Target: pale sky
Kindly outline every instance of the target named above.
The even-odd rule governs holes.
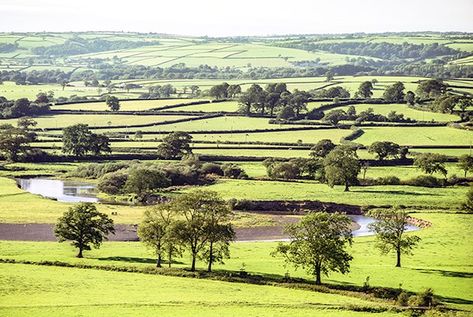
[[[297,0],[237,0],[233,1],[215,0],[126,0],[0,0],[0,32],[53,31],[127,31],[150,32],[201,36],[300,34],[304,34],[403,31],[456,31],[473,32],[473,0]]]

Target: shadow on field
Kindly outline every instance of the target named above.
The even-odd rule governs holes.
[[[21,193],[5,194],[0,195],[0,198],[7,197],[18,196],[27,194],[27,192],[19,192]]]
[[[104,261],[114,261],[121,262],[140,263],[145,263],[154,264],[156,263],[156,259],[150,258],[128,257],[114,256],[116,257],[107,257],[97,258],[97,260]],[[183,262],[173,261],[172,264],[183,264]],[[167,261],[163,260],[161,264],[167,264]]]
[[[467,278],[473,278],[473,273],[471,272],[464,272],[452,271],[433,269],[414,269],[422,273],[431,274],[438,274],[447,277]]]
[[[367,193],[386,194],[404,195],[409,196],[438,196],[438,195],[430,193],[424,193],[412,192],[400,190],[391,190],[387,191],[375,190],[365,190],[355,189],[357,190],[353,190],[353,192],[362,193]]]

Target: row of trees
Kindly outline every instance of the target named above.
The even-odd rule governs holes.
[[[215,192],[198,190],[179,196],[171,201],[159,204],[147,210],[138,228],[138,236],[145,245],[152,249],[156,256],[156,266],[160,268],[165,260],[170,268],[174,258],[182,255],[183,251],[187,251],[191,257],[191,270],[195,272],[197,259],[201,259],[207,263],[209,273],[214,263],[223,263],[224,259],[230,256],[229,243],[234,240],[235,234],[233,227],[230,222],[232,213],[230,206]],[[109,234],[114,234],[113,220],[105,214],[98,212],[95,206],[90,203],[83,203],[70,208],[58,221],[54,230],[59,242],[71,241],[72,245],[78,249],[77,257],[82,258],[84,250],[90,250],[92,246],[99,247]]]
[[[231,223],[232,211],[229,205],[215,192],[198,190],[177,197],[171,201],[159,204],[147,210],[137,232],[139,239],[156,255],[156,266],[161,268],[165,261],[170,268],[176,257],[182,257],[184,251],[191,256],[191,271],[195,271],[197,259],[207,263],[207,271],[212,271],[213,263],[221,263],[230,256],[230,244],[235,238],[235,232]],[[338,213],[310,212],[297,223],[287,225],[285,230],[290,238],[290,242],[280,242],[272,255],[284,257],[286,262],[302,268],[315,277],[316,284],[322,284],[321,276],[334,272],[347,273],[350,269],[350,263],[353,258],[346,249],[352,242],[352,222],[349,217]],[[92,246],[98,248],[109,235],[115,232],[113,221],[105,214],[99,212],[92,203],[83,203],[72,207],[59,218],[54,230],[59,242],[70,241],[72,245],[78,249],[77,257],[82,258],[84,250],[90,250]],[[376,245],[384,255],[391,252],[396,253],[396,267],[401,267],[401,255],[410,253],[421,239],[414,235],[404,236],[410,219],[406,211],[391,210],[373,211],[370,215],[379,220],[370,225],[376,236]]]
[[[47,114],[50,112],[49,100],[45,94],[39,94],[35,102],[32,102],[26,98],[21,98],[14,101],[7,100],[5,97],[0,97],[0,119],[5,118],[11,118],[28,117]]]

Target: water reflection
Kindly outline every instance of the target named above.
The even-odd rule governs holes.
[[[96,189],[94,185],[80,182],[38,178],[31,178],[29,179],[17,179],[17,183],[22,189],[31,193],[40,195],[44,197],[56,199],[57,201],[66,202],[98,202],[98,198],[96,196]]]

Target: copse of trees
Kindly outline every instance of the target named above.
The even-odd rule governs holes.
[[[458,164],[459,168],[464,171],[464,177],[467,177],[467,173],[473,171],[473,156],[469,155],[462,155],[459,157]]]
[[[334,86],[336,87],[331,87],[327,89],[320,89],[311,91],[312,95],[316,98],[350,98],[350,92],[346,89],[344,87],[338,86]]]
[[[26,98],[21,98],[14,101],[10,101],[5,98],[0,96],[0,118],[17,118],[27,116],[36,116],[50,113],[50,105],[48,104],[49,100],[45,102],[41,102],[45,99],[40,99],[38,103],[33,103]]]
[[[403,83],[401,82],[397,82],[392,85],[386,88],[386,89],[383,94],[383,99],[390,102],[400,102],[404,101],[405,96],[404,91],[405,88]]]
[[[215,99],[219,99],[234,98],[241,94],[242,90],[240,85],[229,85],[228,83],[224,82],[224,83],[217,85],[213,86],[209,91],[209,95]]]
[[[447,93],[439,96],[432,102],[431,107],[432,110],[437,112],[444,113],[452,113],[458,105],[460,110],[464,111],[473,104],[472,98],[470,97],[460,96]]]
[[[56,236],[60,242],[71,241],[71,244],[79,250],[77,256],[79,258],[83,258],[83,250],[90,250],[92,246],[99,248],[103,241],[107,239],[108,234],[114,234],[115,232],[112,219],[111,219],[105,214],[98,212],[95,206],[90,203],[81,203],[72,207],[59,218],[54,230]]]
[[[374,108],[369,108],[359,113],[357,113],[354,106],[350,106],[346,111],[339,109],[335,109],[329,112],[325,113],[322,119],[323,120],[333,125],[337,125],[341,121],[355,121],[356,124],[359,124],[363,122],[409,122],[411,123],[416,121],[409,118],[405,118],[403,114],[397,113],[396,111],[392,111],[386,116],[380,114],[374,113]]]
[[[36,139],[36,134],[30,129],[36,125],[36,121],[26,117],[18,120],[16,128],[10,124],[4,124],[0,125],[0,154],[10,161],[17,161],[25,158],[30,153],[31,149],[30,143]]]
[[[308,274],[313,275],[317,285],[323,284],[321,278],[322,274],[328,276],[330,272],[338,272],[344,274],[349,272],[352,256],[347,252],[346,247],[352,244],[351,219],[346,216],[337,213],[311,212],[302,218],[299,223],[287,225],[285,231],[290,236],[290,243],[279,243],[276,249],[272,254],[275,256],[282,256],[287,263],[293,264],[296,268],[300,267],[306,270]]]
[[[70,126],[63,129],[63,144],[62,151],[67,154],[71,154],[77,157],[81,157],[88,154],[99,155],[106,153],[110,153],[111,151],[109,144],[109,139],[107,136],[93,133],[86,124],[75,124],[77,125]]]
[[[425,80],[421,81],[417,87],[416,92],[421,98],[432,98],[437,97],[446,93],[447,89],[448,86],[441,80],[437,79],[432,79],[430,80]]]
[[[413,235],[406,236],[405,233],[407,229],[407,225],[409,224],[409,216],[406,211],[401,211],[394,209],[384,211],[374,211],[370,212],[370,216],[371,216],[378,220],[369,225],[369,227],[376,235],[376,245],[380,250],[383,255],[393,251],[396,253],[396,267],[401,267],[401,254],[411,254],[413,249],[421,239],[417,236]]]
[[[370,81],[366,81],[362,83],[361,83],[355,96],[356,97],[365,98],[367,99],[372,97],[373,93],[372,91],[374,87],[373,88],[373,83]]]

